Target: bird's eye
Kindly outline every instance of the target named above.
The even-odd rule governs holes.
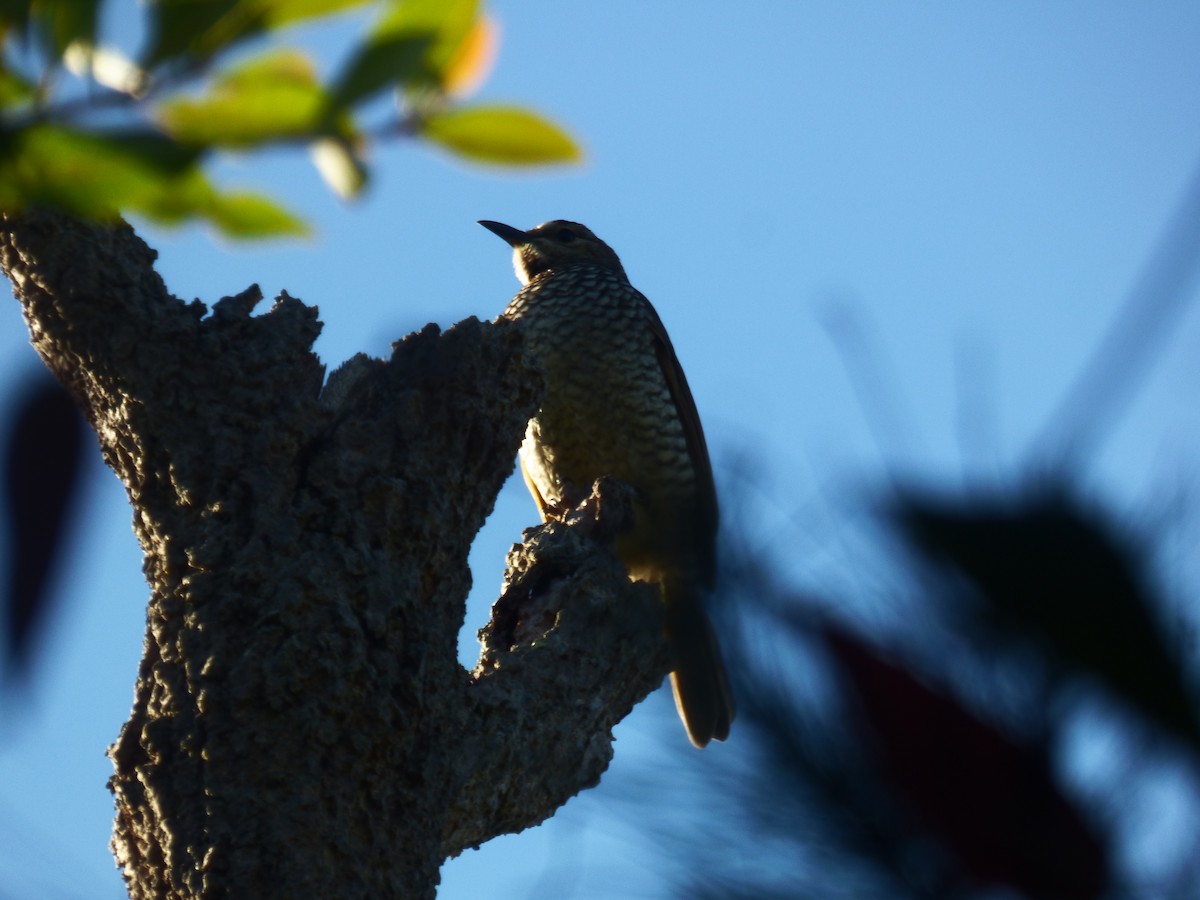
[[[577,238],[576,232],[566,228],[561,228],[556,233],[556,237],[561,241],[565,243],[571,242]]]

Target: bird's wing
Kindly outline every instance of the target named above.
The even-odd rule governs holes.
[[[718,507],[710,460],[698,412],[687,381],[664,326],[652,305],[647,300],[645,306],[654,341],[657,358],[682,424],[696,482],[697,513],[698,519],[696,533],[709,545],[703,555],[707,581],[711,582],[715,577],[715,557],[710,546],[716,535],[718,524]]]

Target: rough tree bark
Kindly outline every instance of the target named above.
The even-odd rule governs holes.
[[[593,527],[539,526],[511,553],[507,587],[484,634],[485,651],[474,673],[460,667],[455,650],[470,581],[467,552],[511,466],[526,420],[539,401],[540,379],[522,357],[521,334],[512,326],[467,320],[444,332],[431,325],[397,343],[388,361],[356,356],[323,384],[325,370],[310,348],[320,329],[315,310],[283,293],[265,315],[250,315],[262,296],[256,287],[207,307],[173,298],[152,268],[156,254],[126,226],[94,226],[51,215],[29,215],[0,226],[0,260],[21,302],[36,351],[83,405],[108,463],[127,487],[152,595],[132,714],[110,751],[117,811],[112,847],[133,898],[298,897],[433,897],[442,860],[491,837],[537,824],[578,791],[596,783],[612,755],[610,728],[663,679],[668,667],[656,592],[628,582],[602,539],[627,513],[621,486],[599,487],[585,510]]]

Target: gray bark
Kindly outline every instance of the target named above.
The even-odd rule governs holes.
[[[598,486],[573,525],[538,526],[512,551],[506,589],[483,635],[485,651],[473,673],[458,665],[455,648],[470,583],[467,552],[508,474],[527,419],[538,403],[541,379],[522,357],[521,333],[509,324],[467,320],[444,332],[432,325],[396,343],[390,360],[354,357],[323,386],[324,368],[310,348],[320,329],[315,310],[284,294],[263,315],[250,315],[262,296],[256,287],[207,307],[174,298],[152,268],[155,255],[127,226],[94,226],[50,215],[29,215],[0,225],[0,260],[21,301],[35,349],[80,401],[97,433],[105,460],[127,489],[151,591],[133,712],[110,750],[117,812],[112,846],[133,898],[256,897],[432,897],[443,860],[492,837],[538,824],[577,791],[596,783],[612,755],[610,728],[663,679],[668,665],[656,591],[629,583],[602,539],[628,516],[622,485]]]

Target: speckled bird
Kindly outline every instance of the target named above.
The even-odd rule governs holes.
[[[513,247],[514,268],[523,287],[510,302],[502,317],[523,322],[530,351],[546,375],[546,395],[541,408],[530,421],[520,453],[521,472],[543,519],[585,497],[596,478],[608,475],[629,484],[635,491],[633,528],[616,539],[615,548],[631,579],[659,584],[666,608],[665,627],[672,655],[671,681],[677,706],[691,742],[699,748],[728,736],[735,708],[714,632],[701,599],[715,584],[718,511],[709,456],[694,400],[662,322],[648,300],[631,285],[616,253],[583,225],[558,219],[525,231],[493,221],[479,222]]]

